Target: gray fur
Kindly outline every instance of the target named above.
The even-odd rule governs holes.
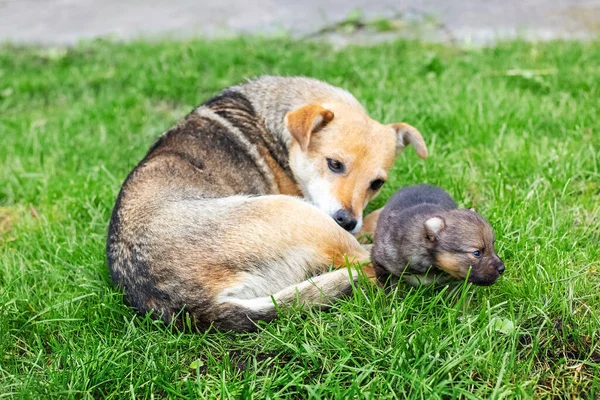
[[[467,276],[471,266],[469,280],[475,284],[486,285],[493,284],[504,269],[502,262],[495,253],[493,232],[488,222],[473,210],[458,209],[454,200],[441,188],[428,185],[418,185],[399,189],[385,206],[378,220],[371,257],[376,272],[380,281],[385,281],[391,277],[403,277],[408,283],[427,283],[432,282],[432,276],[438,280],[446,274],[440,261],[444,255],[447,259],[456,260],[458,274],[463,278]],[[444,226],[439,233],[434,235],[426,229],[425,222],[436,217],[442,219]],[[479,259],[472,256],[473,249],[481,251],[482,255]]]

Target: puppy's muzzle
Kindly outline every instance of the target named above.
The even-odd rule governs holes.
[[[349,213],[345,209],[340,209],[334,213],[333,218],[342,228],[348,231],[352,231],[357,225],[357,220]]]

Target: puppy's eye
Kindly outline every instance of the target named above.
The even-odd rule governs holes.
[[[477,258],[481,257],[481,252],[479,251],[476,251],[472,252],[472,255],[476,257]]]
[[[370,185],[370,189],[374,191],[375,191],[381,188],[385,182],[383,179],[375,179],[377,180],[372,181]]]
[[[344,164],[337,160],[329,158],[327,158],[327,160],[328,166],[331,171],[335,173],[343,173],[345,168],[344,169]]]

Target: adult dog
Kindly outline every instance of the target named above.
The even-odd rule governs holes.
[[[351,291],[358,274],[353,268],[329,269],[346,265],[345,256],[354,261],[364,261],[370,256],[352,234],[361,230],[363,210],[384,183],[397,154],[412,143],[420,157],[427,158],[427,147],[416,128],[403,123],[384,125],[369,118],[361,104],[348,92],[320,81],[302,77],[262,77],[227,89],[194,110],[182,121],[159,138],[122,186],[111,217],[107,245],[108,262],[113,281],[123,289],[128,302],[142,313],[152,311],[169,323],[184,310],[198,329],[214,326],[226,330],[254,330],[257,320],[271,320],[277,316],[277,307],[297,299],[308,305],[325,305]]]

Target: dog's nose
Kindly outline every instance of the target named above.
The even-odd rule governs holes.
[[[498,272],[502,275],[505,270],[505,267],[503,263],[499,263],[501,264],[498,264],[496,268],[497,268]]]
[[[348,231],[352,231],[356,226],[357,224],[357,220],[352,217],[349,213],[342,209],[340,209],[333,215],[333,219],[343,228]]]

